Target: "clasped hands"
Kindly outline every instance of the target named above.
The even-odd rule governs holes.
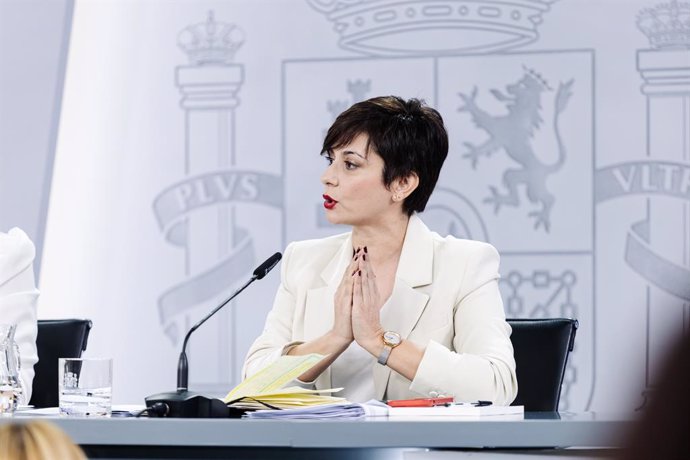
[[[368,252],[366,247],[356,249],[351,262],[346,269],[334,299],[334,325],[331,332],[336,337],[343,340],[344,345],[355,341],[364,349],[377,356],[381,349],[383,329],[380,322],[380,309],[384,302],[377,287],[376,278],[369,259]]]

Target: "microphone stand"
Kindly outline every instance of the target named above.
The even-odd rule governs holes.
[[[240,288],[232,295],[197,323],[189,330],[184,339],[183,344],[178,363],[177,378],[177,392],[188,390],[188,361],[186,353],[186,347],[191,334],[212,316],[238,295],[259,277],[254,275]]]
[[[148,415],[154,417],[201,418],[226,418],[237,409],[229,408],[222,399],[210,398],[188,390],[188,361],[186,353],[186,346],[192,333],[257,279],[262,279],[277,263],[281,257],[280,253],[276,253],[255,270],[252,276],[245,284],[197,323],[189,330],[184,339],[182,350],[179,356],[177,374],[177,390],[173,392],[165,392],[145,397]]]

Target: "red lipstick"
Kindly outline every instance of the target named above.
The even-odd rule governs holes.
[[[322,196],[324,200],[324,207],[329,210],[334,208],[338,202],[332,198],[328,195],[324,194]]]

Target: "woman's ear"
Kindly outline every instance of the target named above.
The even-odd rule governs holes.
[[[419,184],[419,179],[416,173],[410,173],[410,174],[402,178],[394,180],[392,186],[393,196],[398,198],[399,201],[403,200],[413,193]]]

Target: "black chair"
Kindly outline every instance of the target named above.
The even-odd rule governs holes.
[[[73,319],[64,319],[62,320],[38,320],[37,349],[39,361],[34,367],[35,375],[33,382],[30,404],[38,408],[45,407],[58,407],[58,358],[78,358],[87,347],[87,341],[92,325],[91,320]]]
[[[507,321],[512,328],[511,340],[513,345],[518,383],[518,394],[512,405],[523,405],[526,411],[557,411],[560,397],[562,383],[569,353],[573,349],[578,320],[560,318],[546,319],[508,319]]]

